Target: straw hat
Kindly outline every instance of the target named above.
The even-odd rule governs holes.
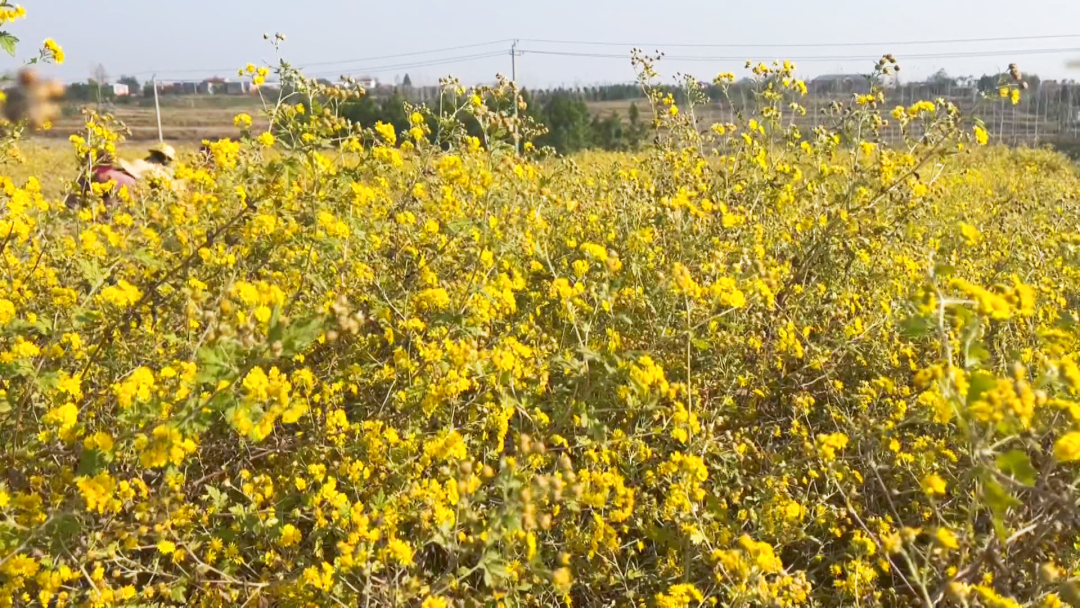
[[[170,161],[176,160],[176,152],[174,148],[168,144],[164,143],[160,143],[150,148],[150,152],[156,152],[160,153]]]
[[[145,167],[145,161],[140,161],[132,162],[122,158],[117,160],[116,164],[120,169],[129,174],[138,180],[142,178],[143,174],[147,171],[147,167]]]

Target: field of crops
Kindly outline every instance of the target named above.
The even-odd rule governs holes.
[[[636,155],[610,153],[558,158],[527,143],[536,126],[516,120],[514,86],[465,90],[450,82],[443,114],[409,106],[410,129],[362,128],[338,117],[337,107],[356,93],[310,82],[284,65],[276,69],[290,92],[257,120],[237,115],[235,138],[213,142],[207,156],[185,153],[172,182],[156,181],[110,196],[108,183],[63,203],[79,173],[120,146],[120,125],[94,112],[66,146],[6,144],[0,223],[0,606],[658,606],[1063,606],[1080,598],[1080,173],[1065,157],[1049,151],[987,146],[981,122],[941,99],[897,107],[877,88],[828,110],[814,131],[791,125],[806,87],[786,62],[753,67],[761,109],[725,124],[699,124],[693,80],[683,107],[651,88],[655,66],[637,62],[654,121],[654,145]],[[1014,104],[1023,89],[1018,74],[1006,74],[990,104]],[[878,143],[884,129],[919,134],[893,147]]]

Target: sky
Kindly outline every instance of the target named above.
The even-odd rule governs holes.
[[[1011,61],[1046,78],[1080,78],[1080,71],[1066,68],[1066,60],[1080,57],[1080,0],[1028,0],[1022,3],[1002,0],[911,0],[894,3],[842,0],[554,0],[523,2],[485,0],[388,2],[333,0],[189,0],[183,3],[154,0],[23,0],[29,17],[7,27],[22,41],[18,58],[27,59],[47,36],[64,46],[67,63],[48,69],[53,76],[69,82],[88,79],[97,64],[103,65],[111,79],[130,74],[145,82],[153,74],[164,80],[197,79],[216,75],[228,77],[246,63],[276,63],[274,51],[262,34],[285,33],[282,57],[308,72],[333,79],[341,74],[370,75],[389,83],[408,74],[415,85],[432,84],[450,73],[468,84],[492,81],[496,73],[511,74],[510,41],[518,38],[517,76],[525,87],[577,86],[634,81],[629,55],[633,45],[668,55],[658,66],[665,82],[684,72],[705,80],[727,70],[743,76],[745,60],[792,58],[805,78],[825,73],[867,73],[878,56],[891,51],[900,62],[902,78],[915,81],[944,68],[952,76],[1002,72]],[[1025,39],[948,43],[930,41],[1006,38]]]

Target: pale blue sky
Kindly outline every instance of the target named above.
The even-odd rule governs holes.
[[[44,2],[23,1],[30,15],[9,28],[24,41],[20,54],[25,56],[46,37],[52,37],[65,47],[69,62],[50,71],[64,80],[84,80],[100,62],[112,77],[135,73],[143,81],[155,70],[162,78],[199,78],[216,74],[225,76],[246,62],[273,59],[270,47],[262,38],[263,32],[288,34],[284,55],[298,65],[323,63],[308,70],[328,75],[370,73],[387,82],[408,72],[416,84],[428,84],[451,72],[469,83],[490,80],[496,72],[510,73],[509,42],[396,58],[369,58],[517,38],[634,43],[655,44],[825,44],[867,42],[876,44],[850,47],[754,48],[661,47],[669,56],[720,57],[703,61],[669,60],[660,65],[667,77],[680,70],[707,79],[721,71],[741,72],[743,61],[723,58],[831,57],[822,61],[797,61],[803,74],[867,71],[872,59],[838,59],[895,53],[910,80],[944,68],[951,74],[979,74],[1004,68],[1012,60],[1024,70],[1052,77],[1080,78],[1063,63],[1080,53],[912,58],[916,55],[1080,48],[1080,0],[948,0],[892,2],[837,0],[651,0],[549,0],[522,2],[485,0],[435,1],[230,0],[171,2],[156,0],[48,0]],[[527,52],[517,59],[519,80],[532,87],[630,81],[629,47],[523,42],[519,46]],[[1059,35],[1078,37],[954,44],[883,45],[884,42]],[[529,49],[618,55],[614,58],[529,54]],[[469,61],[436,65],[432,62],[471,56]]]

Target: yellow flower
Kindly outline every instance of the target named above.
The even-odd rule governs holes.
[[[6,560],[2,567],[1,571],[10,578],[32,578],[37,574],[40,568],[40,564],[35,558],[21,554],[6,555]]]
[[[375,130],[388,144],[393,145],[396,143],[397,139],[396,133],[393,125],[378,121],[375,126]]]
[[[120,309],[125,309],[130,307],[137,303],[143,296],[142,292],[136,287],[132,285],[125,280],[121,279],[115,285],[111,285],[105,288],[101,292],[101,299]]]
[[[973,226],[964,222],[959,222],[958,225],[965,240],[969,246],[973,246],[977,244],[981,236],[979,230]]]
[[[76,425],[79,411],[77,406],[73,403],[69,402],[65,404],[52,409],[44,416],[43,421],[58,427],[62,431],[68,430]]]
[[[974,126],[974,133],[976,140],[979,145],[986,145],[989,140],[989,135],[985,128],[978,126]]]
[[[247,129],[251,127],[252,123],[252,119],[250,115],[246,113],[239,113],[234,118],[234,125],[239,128],[243,129]]]
[[[410,566],[413,562],[413,550],[408,543],[399,539],[395,538],[389,541],[387,545],[387,549],[389,553],[400,566]]]
[[[54,41],[56,40],[49,38],[44,41],[43,46],[46,52],[51,59],[53,61],[58,64],[64,63],[65,55],[61,46]]]
[[[850,440],[847,435],[843,433],[833,433],[831,434],[822,434],[817,436],[817,442],[818,452],[822,459],[828,461],[835,459],[837,452],[844,449]]]
[[[573,584],[573,580],[569,569],[564,567],[556,570],[555,571],[552,576],[552,582],[559,591],[563,593],[568,593]]]
[[[269,148],[274,145],[275,141],[273,134],[268,131],[262,133],[257,137],[257,141],[261,146],[265,148]]]
[[[102,452],[107,453],[111,452],[114,446],[114,442],[112,436],[105,432],[99,432],[85,439],[84,444],[88,449],[96,449]]]
[[[287,524],[281,528],[280,544],[284,547],[288,547],[299,544],[302,540],[302,533],[291,524]]]
[[[946,481],[940,476],[936,474],[927,474],[922,481],[922,488],[927,495],[934,496],[941,496],[946,493],[947,485]]]
[[[172,541],[166,540],[162,540],[157,543],[156,547],[158,552],[163,555],[169,555],[175,552],[177,547]]]
[[[0,298],[0,327],[4,326],[14,318],[16,314],[16,310],[14,304],[9,300]]]
[[[1080,460],[1080,432],[1074,431],[1065,434],[1056,441],[1054,447],[1054,457],[1061,462],[1072,462]]]
[[[950,529],[943,527],[939,527],[935,533],[935,539],[939,545],[946,549],[959,549],[959,543],[956,535]]]

